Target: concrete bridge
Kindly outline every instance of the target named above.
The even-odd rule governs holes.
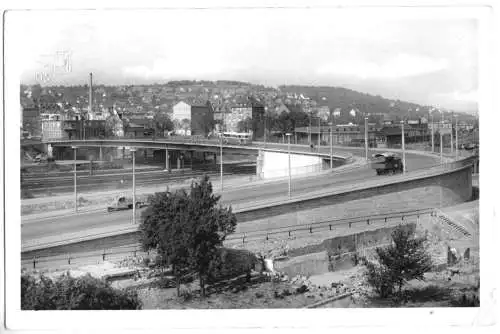
[[[60,160],[67,159],[73,159],[74,155],[72,147],[76,148],[77,159],[100,160],[98,161],[131,158],[130,148],[135,148],[138,161],[149,156],[159,161],[165,161],[165,168],[170,169],[173,165],[182,168],[184,157],[204,162],[212,161],[214,163],[220,162],[221,147],[224,155],[238,154],[251,156],[255,158],[257,163],[256,174],[262,178],[274,178],[288,175],[288,146],[279,144],[269,144],[255,143],[247,145],[241,145],[221,144],[218,139],[181,138],[156,140],[146,139],[124,138],[119,139],[67,140],[51,140],[43,142],[55,158]],[[347,163],[353,156],[347,153],[333,152],[333,154],[322,152],[311,152],[308,147],[295,145],[290,147],[291,162],[290,160],[292,176],[318,171],[329,168],[331,158],[333,167]]]

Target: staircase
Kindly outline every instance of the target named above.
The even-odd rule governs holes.
[[[436,217],[443,223],[447,225],[451,230],[460,234],[464,236],[467,240],[471,240],[472,236],[470,232],[465,228],[461,225],[455,222],[451,219],[445,214],[441,212],[437,211],[436,213]]]

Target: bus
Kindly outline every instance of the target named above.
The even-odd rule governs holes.
[[[221,134],[223,141],[224,144],[232,144],[247,145],[251,144],[252,140],[252,134],[250,133],[243,133],[229,132],[225,132]]]

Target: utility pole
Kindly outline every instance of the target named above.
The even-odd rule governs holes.
[[[330,122],[330,155],[330,169],[333,169],[333,133],[332,122]]]
[[[450,136],[451,140],[450,145],[450,153],[453,153],[453,147],[454,149],[453,140],[453,119],[454,114],[452,112],[451,119],[451,124],[450,122],[451,129]]]
[[[366,117],[364,118],[365,122],[365,129],[364,133],[365,137],[365,156],[367,163],[368,161],[368,117]]]
[[[435,150],[434,149],[434,129],[433,114],[431,114],[431,142],[432,152],[433,154]]]
[[[223,191],[223,142],[226,123],[225,122],[225,113],[224,111],[223,117],[222,132],[220,138],[220,179],[221,195]]]
[[[402,139],[402,145],[403,167],[403,174],[405,174],[406,170],[405,150],[405,140],[404,125],[404,121],[401,121]]]
[[[290,143],[290,139],[291,133],[287,133],[288,141],[288,174],[289,178],[288,183],[288,197],[290,200],[291,196],[291,154]]]
[[[132,169],[132,173],[133,193],[133,197],[132,201],[133,207],[133,216],[132,223],[135,224],[136,222],[136,191],[135,172],[135,162],[136,148],[131,148],[130,151],[132,154],[132,160],[133,164]]]
[[[318,117],[318,152],[319,152],[321,144],[321,117]]]
[[[76,146],[72,146],[72,147],[74,151],[74,204],[75,214],[78,210],[78,206],[77,193],[77,178],[76,159],[76,151],[77,147]]]
[[[455,121],[456,119],[455,126],[455,142],[456,146],[455,153],[455,160],[458,160],[458,152],[459,148],[458,139],[458,115],[455,115]]]
[[[442,165],[443,163],[443,134],[442,136],[444,125],[444,115],[441,111],[441,118],[440,135],[440,159]]]

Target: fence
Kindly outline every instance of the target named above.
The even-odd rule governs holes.
[[[239,243],[244,244],[252,240],[268,240],[272,237],[283,236],[287,238],[303,234],[311,234],[323,231],[338,231],[342,226],[348,230],[356,226],[354,225],[363,224],[360,226],[375,226],[377,222],[382,222],[387,223],[388,219],[400,218],[403,223],[410,217],[417,217],[418,220],[421,215],[434,213],[434,209],[422,209],[420,210],[404,211],[373,215],[322,221],[305,224],[285,226],[280,228],[265,231],[261,230],[248,231],[243,233],[236,233],[232,234],[226,239],[226,243]],[[33,256],[26,256],[30,253],[25,251],[25,256],[21,258],[22,268],[38,269],[50,267],[55,265],[61,269],[78,265],[83,265],[94,264],[110,260],[117,261],[123,260],[129,257],[142,257],[150,255],[149,252],[143,252],[139,243],[99,250],[95,250],[77,254],[67,253],[59,255]]]

